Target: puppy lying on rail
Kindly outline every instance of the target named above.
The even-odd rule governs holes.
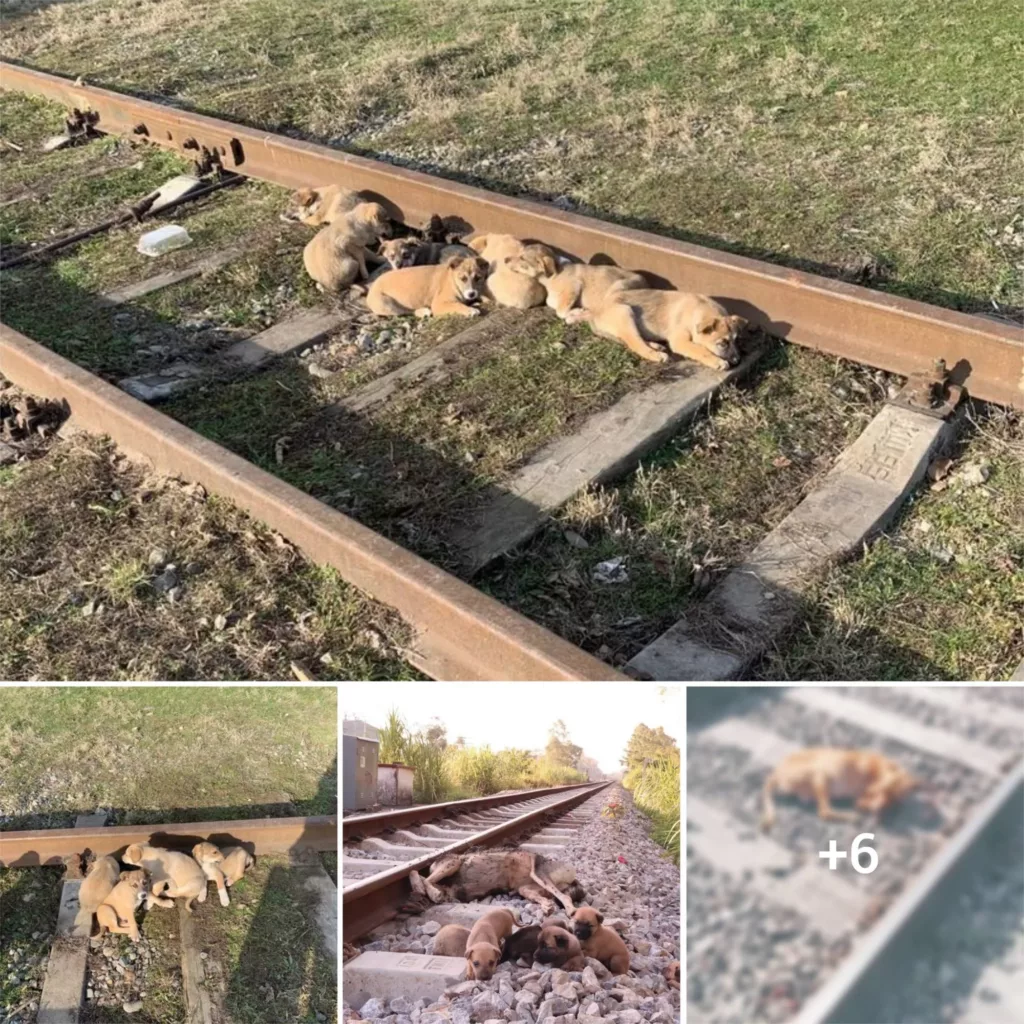
[[[141,867],[152,877],[151,890],[146,897],[147,910],[154,905],[173,909],[173,898],[184,897],[186,910],[191,913],[193,900],[205,902],[207,891],[207,878],[199,864],[186,854],[144,844],[131,844],[121,857],[125,863]]]
[[[302,188],[292,194],[290,207],[281,218],[286,221],[297,221],[312,227],[316,227],[331,223],[352,210],[360,203],[365,201],[360,195],[335,184],[314,188]]]
[[[254,858],[242,847],[227,847],[223,851],[210,842],[202,842],[195,845],[192,850],[192,855],[203,871],[207,879],[216,882],[221,905],[226,907],[230,903],[226,888],[234,884],[254,862]]]
[[[534,250],[544,247],[527,247],[523,253],[505,258],[506,267],[517,273],[535,279],[546,291],[546,304],[563,320],[576,307],[586,310],[596,310],[609,301],[614,293],[625,290],[647,288],[647,282],[642,275],[615,266],[568,263],[559,267],[556,261]]]
[[[412,236],[403,238],[387,240],[380,245],[380,255],[385,259],[392,269],[401,269],[407,267],[442,264],[453,256],[471,257],[475,255],[473,251],[465,245],[423,241]]]
[[[514,892],[540,905],[546,914],[551,914],[556,899],[570,914],[574,908],[569,892],[582,899],[583,893],[576,883],[576,870],[565,862],[523,851],[512,850],[447,855],[430,864],[430,874],[425,878],[415,871],[410,873],[409,880],[413,891],[435,903],[476,900],[495,893]],[[443,881],[449,882],[444,887],[438,885]]]
[[[377,257],[367,248],[390,233],[390,220],[383,207],[376,203],[359,203],[351,210],[335,217],[314,236],[306,246],[303,253],[304,265],[309,276],[325,291],[340,292],[359,280],[366,280],[369,276],[367,260],[375,261]]]
[[[480,308],[470,304],[480,300],[488,264],[476,257],[463,257],[455,255],[439,266],[418,266],[389,271],[374,279],[366,298],[367,305],[376,315],[387,316],[414,313],[417,317],[455,315],[470,317],[480,315]]]
[[[919,782],[895,762],[875,752],[832,748],[813,748],[796,752],[785,758],[769,775],[764,783],[762,828],[767,831],[775,822],[774,792],[795,796],[802,801],[816,801],[819,816],[822,820],[851,821],[858,818],[857,813],[833,809],[831,799],[852,798],[858,811],[880,814],[919,786]]]

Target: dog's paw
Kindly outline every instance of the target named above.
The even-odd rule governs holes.
[[[665,352],[663,350],[651,348],[649,349],[650,355],[648,356],[649,360],[659,363],[666,363],[669,359],[669,355]]]
[[[221,891],[219,895],[220,897],[220,902],[223,907],[226,907],[230,905],[230,901],[228,895],[226,891]]]
[[[481,309],[477,307],[468,307],[467,311],[464,316],[471,317],[476,317],[482,315]]]
[[[432,310],[428,307],[422,307],[414,311],[417,318],[428,318],[432,316]]]
[[[571,325],[587,321],[591,319],[591,312],[582,308],[576,308],[566,312],[562,318],[565,323]]]

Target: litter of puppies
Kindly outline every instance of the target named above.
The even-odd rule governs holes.
[[[77,925],[92,932],[92,918],[96,919],[99,929],[95,939],[101,939],[106,932],[128,934],[134,944],[140,941],[140,931],[135,916],[137,909],[144,905],[147,911],[154,907],[173,908],[175,898],[184,898],[186,911],[192,913],[192,901],[205,902],[209,880],[215,881],[222,906],[230,904],[227,888],[234,884],[255,861],[243,847],[229,847],[222,850],[207,841],[193,846],[192,856],[143,843],[129,845],[120,859],[131,868],[123,871],[114,856],[97,857],[91,863],[80,889]]]
[[[448,228],[452,223],[434,215],[422,233],[391,239],[392,225],[383,206],[334,184],[295,192],[283,220],[297,220],[319,230],[306,246],[303,259],[308,274],[323,292],[365,294],[366,305],[376,316],[478,316],[486,308],[503,307],[523,310],[546,304],[567,324],[587,322],[595,335],[622,343],[641,359],[665,363],[674,355],[723,372],[742,360],[738,340],[748,323],[706,295],[653,288],[642,273],[613,266],[584,264],[558,255],[551,247],[505,234],[481,233],[464,239]]]

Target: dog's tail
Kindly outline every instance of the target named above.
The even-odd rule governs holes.
[[[763,831],[769,831],[775,822],[775,811],[773,799],[773,795],[776,784],[774,772],[767,777],[765,781],[762,794],[763,800],[763,813],[761,821],[761,827]]]

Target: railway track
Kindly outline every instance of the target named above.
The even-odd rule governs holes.
[[[444,854],[513,842],[522,850],[557,857],[575,830],[591,818],[598,808],[586,804],[610,784],[606,782],[535,792],[519,792],[495,797],[451,802],[343,818],[343,933],[346,940],[357,939],[396,915],[411,894],[408,873],[425,868]]]
[[[382,199],[398,222],[418,226],[435,213],[459,218],[476,230],[503,231],[544,241],[580,259],[604,258],[645,271],[668,283],[713,294],[768,335],[858,361],[908,378],[815,488],[695,607],[632,655],[624,670],[631,676],[673,680],[738,678],[800,617],[800,595],[829,562],[854,553],[892,518],[923,476],[932,457],[954,435],[962,396],[1024,407],[1022,343],[1014,327],[683,243],[199,115],[2,63],[2,85],[88,111],[92,131],[126,135],[178,151],[209,170],[300,188],[335,181]],[[552,513],[585,487],[622,476],[690,419],[703,413],[722,386],[755,366],[761,350],[755,345],[740,366],[725,374],[702,370],[666,376],[593,412],[575,430],[534,452],[462,517],[447,542],[461,568],[453,575],[131,397],[171,394],[228,365],[258,373],[275,358],[306,350],[340,325],[337,310],[310,310],[231,346],[212,367],[180,364],[115,387],[0,324],[0,373],[28,392],[68,403],[75,426],[109,436],[129,454],[229,499],[288,538],[316,562],[330,564],[355,586],[398,611],[416,632],[407,658],[433,678],[622,678],[617,670],[478,591],[466,580],[532,536]],[[364,385],[341,403],[346,414],[362,417],[402,393],[453,374],[486,337],[507,338],[544,314],[501,310]],[[105,297],[113,307],[231,260],[229,253],[112,292]]]
[[[90,947],[89,926],[76,922],[84,854],[89,851],[96,856],[119,853],[134,842],[147,842],[188,853],[197,841],[245,845],[257,856],[288,854],[296,870],[304,874],[306,888],[316,894],[320,904],[317,921],[327,950],[337,956],[336,889],[314,854],[337,849],[337,817],[328,816],[104,827],[102,816],[80,816],[75,828],[0,832],[0,866],[4,869],[64,865],[65,872],[54,936],[38,1006],[37,1024],[76,1024],[87,1003],[87,966]],[[177,943],[180,947],[182,995],[188,1024],[213,1024],[221,1018],[213,1008],[216,999],[211,993],[225,981],[212,973],[220,968],[203,953],[190,915],[178,904]],[[120,960],[115,965],[122,974],[142,967],[134,951],[128,964]],[[142,946],[143,956],[149,956],[149,945]]]
[[[688,1019],[702,1024],[777,1023],[822,1024],[884,1019],[891,1024],[922,1020],[961,1024],[1020,1018],[1019,971],[995,996],[1004,1003],[979,1016],[970,1006],[971,984],[964,986],[965,962],[1002,974],[997,964],[1006,949],[986,939],[990,964],[982,964],[981,943],[971,950],[950,940],[936,952],[951,959],[930,964],[943,983],[911,991],[906,970],[937,911],[962,910],[961,894],[976,878],[979,851],[993,842],[993,829],[1019,837],[1024,783],[1024,689],[876,688],[829,687],[747,692],[690,690],[687,791],[688,849]],[[923,791],[878,823],[825,823],[804,805],[778,802],[778,821],[767,836],[759,830],[761,786],[768,771],[792,750],[821,745],[876,749],[896,760],[924,781]],[[847,858],[831,871],[821,851],[849,851],[861,832],[873,832],[878,862],[872,873],[857,873]],[[998,875],[1021,878],[1020,844],[1003,840]],[[1023,894],[1007,887],[1010,919]],[[986,928],[961,916],[955,931]],[[1018,906],[1014,928],[1024,932],[1024,906]]]

